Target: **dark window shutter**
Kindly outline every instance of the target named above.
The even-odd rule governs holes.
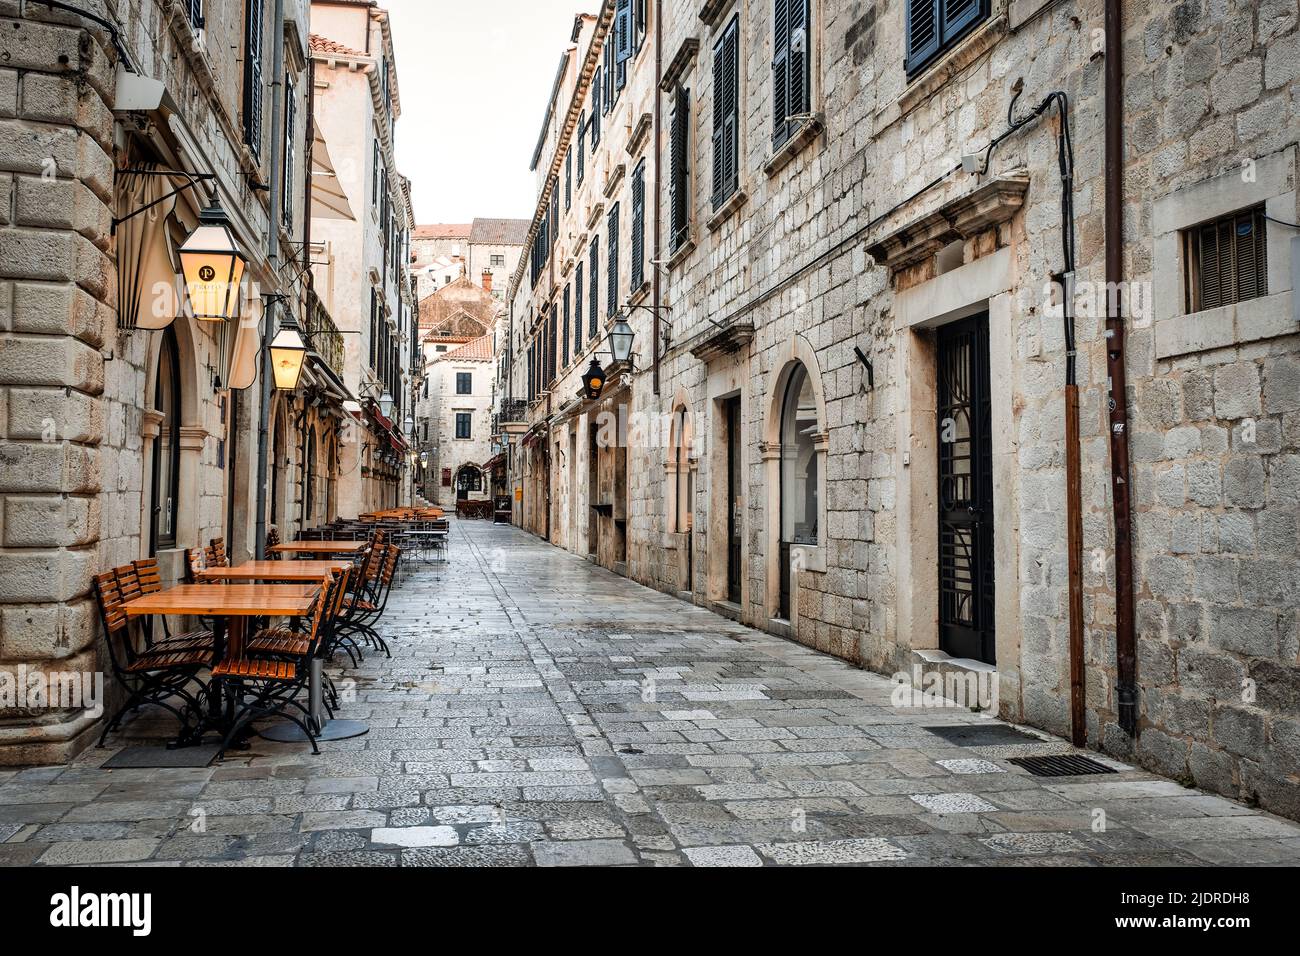
[[[675,90],[674,104],[671,119],[669,200],[670,208],[670,249],[676,251],[686,239],[689,206],[688,177],[690,101],[689,92],[681,87]]]
[[[615,314],[618,308],[619,260],[619,204],[615,202],[608,216],[607,265],[607,315],[611,316]]]
[[[945,45],[956,39],[958,35],[979,18],[984,10],[985,0],[942,0],[943,13],[942,18],[942,37]]]
[[[583,316],[584,302],[583,287],[584,263],[580,261],[575,268],[574,293],[574,352],[576,357],[581,351],[583,339]]]
[[[262,132],[263,72],[263,0],[248,0],[246,11],[246,41],[244,71],[244,140],[254,154],[260,156]]]
[[[714,49],[713,82],[712,165],[712,201],[715,209],[720,206],[725,198],[725,155],[724,138],[726,101],[725,78],[725,42],[720,40]]]
[[[285,137],[283,149],[282,192],[282,220],[287,227],[292,227],[294,208],[294,170],[296,162],[296,100],[294,86],[291,79],[287,77],[285,85]]]
[[[796,115],[808,112],[811,108],[810,87],[811,36],[809,10],[810,0],[789,0],[789,115]]]
[[[572,154],[570,150],[565,157],[565,212],[569,211],[571,207],[572,193]]]
[[[774,141],[778,144],[784,142],[788,135],[788,117],[791,113],[790,68],[790,23],[789,10],[792,0],[774,0],[773,29],[773,59],[772,63],[773,85],[773,119]]]
[[[587,119],[584,111],[580,116],[578,127],[577,172],[577,182],[580,186],[584,180],[585,174],[585,162],[587,127]]]
[[[598,333],[599,287],[599,236],[594,236],[592,242],[590,250],[589,279],[590,286],[589,295],[589,338],[594,339]]]
[[[632,187],[633,213],[631,256],[631,289],[634,291],[640,288],[644,281],[644,252],[645,202],[644,162],[643,159],[634,172]]]
[[[632,0],[618,0],[615,21],[616,86],[621,90],[626,84],[627,63],[630,59],[633,51],[632,36],[633,31],[632,18]]]
[[[567,368],[569,364],[570,346],[571,296],[571,287],[566,286],[563,293],[563,313],[562,344],[563,356],[562,367]]]
[[[601,128],[601,117],[604,111],[603,102],[603,90],[602,69],[599,65],[594,72],[592,83],[592,108],[590,121],[591,131],[591,143],[593,155],[600,140]]]
[[[909,73],[914,72],[931,59],[939,51],[941,40],[941,0],[906,0],[906,68]]]
[[[723,199],[730,197],[738,188],[738,158],[739,40],[739,18],[735,17],[730,23],[722,41],[724,53],[724,80],[725,106],[723,116]]]
[[[603,69],[602,74],[604,86],[602,108],[602,112],[607,114],[612,106],[614,97],[613,75],[615,68],[614,56],[615,38],[607,36],[603,51]]]
[[[558,332],[557,328],[558,322],[555,306],[552,302],[549,329],[548,359],[547,370],[548,377],[547,381],[548,385],[554,381],[556,377],[557,344]]]

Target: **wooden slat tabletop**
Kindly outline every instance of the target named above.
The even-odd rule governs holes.
[[[196,573],[198,578],[205,580],[318,581],[348,568],[352,562],[341,560],[266,561],[249,561],[235,567],[208,568]]]
[[[274,546],[271,550],[277,553],[321,553],[354,554],[358,553],[367,547],[367,541],[295,541]]]
[[[134,599],[123,605],[125,613],[130,617],[161,614],[224,617],[275,616],[304,616],[308,614],[320,589],[320,584],[185,584]]]

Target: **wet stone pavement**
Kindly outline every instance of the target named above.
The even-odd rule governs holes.
[[[965,709],[892,708],[889,681],[635,584],[511,528],[454,521],[449,564],[412,569],[390,600],[385,629],[394,657],[371,655],[357,668],[334,666],[335,680],[354,680],[355,697],[339,716],[365,719],[373,729],[364,737],[309,747],[254,739],[251,747],[208,769],[99,770],[115,751],[167,726],[148,713],[68,767],[0,769],[0,864],[504,866],[519,865],[938,865],[1295,864],[1300,861],[1300,825],[1107,760],[1116,774],[1057,778],[1036,778],[1006,759],[1022,754],[1072,752],[1059,740],[961,747],[924,728],[945,725],[997,725]]]

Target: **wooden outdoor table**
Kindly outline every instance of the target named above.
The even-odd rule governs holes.
[[[298,541],[276,545],[271,550],[276,553],[297,555],[308,554],[356,555],[362,551],[368,546],[368,542],[364,541]]]
[[[307,560],[285,561],[264,560],[260,561],[249,561],[235,567],[208,568],[196,573],[197,577],[205,581],[318,581],[347,569],[353,563],[348,560]]]
[[[228,620],[228,627],[223,620],[214,630],[215,660],[243,656],[244,620],[254,617],[307,617],[321,591],[321,583],[309,584],[184,584],[133,599],[122,606],[128,618],[162,614],[210,617]],[[228,727],[234,716],[234,701],[224,692],[212,697],[211,726]]]

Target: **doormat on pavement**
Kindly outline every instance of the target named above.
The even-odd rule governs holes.
[[[957,725],[924,727],[923,729],[942,738],[954,746],[974,747],[1031,742],[1042,743],[1043,739],[1010,726],[998,724],[983,725]]]
[[[158,769],[181,768],[204,768],[211,764],[218,752],[219,746],[215,744],[170,749],[164,746],[142,746],[128,747],[116,754],[101,766],[101,769]]]

